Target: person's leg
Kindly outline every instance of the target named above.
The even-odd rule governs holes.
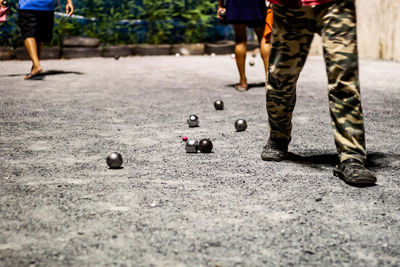
[[[323,42],[325,59],[329,85],[329,105],[335,142],[337,149],[340,163],[335,168],[333,173],[342,179],[347,183],[358,186],[368,186],[376,183],[376,178],[374,174],[364,167],[366,159],[366,152],[364,128],[358,72],[358,61],[356,27],[356,14],[354,2],[345,0],[333,3],[328,9],[326,13],[321,20],[321,33]]]
[[[270,55],[268,65],[268,76],[266,88],[266,102],[270,132],[269,140],[263,149],[261,155],[262,160],[271,161],[280,161],[288,157],[288,146],[291,139],[291,135],[292,125],[291,121],[296,99],[296,86],[297,80],[306,60],[313,36],[313,29],[309,29],[310,23],[314,19],[314,15],[310,7],[296,8],[294,9],[276,5],[273,5],[274,24],[272,30],[272,41]]]
[[[29,55],[32,62],[31,74],[35,75],[39,74],[42,70],[42,68],[40,64],[38,52],[38,46],[35,38],[31,37],[27,38],[26,38],[24,42]],[[25,78],[30,78],[30,75],[29,75]]]
[[[273,4],[274,22],[272,33],[272,41],[268,67],[267,92],[266,97],[268,118],[270,129],[270,138],[283,140],[290,142],[292,126],[291,121],[296,99],[296,84],[297,80],[306,60],[313,37],[313,32],[308,29],[310,20],[314,19],[310,8],[287,8]]]
[[[42,70],[39,60],[38,49],[38,45],[36,40],[36,36],[38,27],[38,17],[34,11],[30,10],[18,10],[18,22],[24,39],[24,43],[28,53],[32,62],[31,73],[26,76],[25,79],[28,79],[32,77],[32,73],[34,75],[39,74]]]
[[[353,158],[365,163],[366,157],[366,153],[364,131],[363,116],[361,103],[358,68],[358,59],[356,29],[356,17],[354,3],[353,1],[340,1],[329,7],[328,13],[322,19],[321,33],[323,42],[324,52],[329,85],[329,105],[335,142],[341,163],[346,159]]]
[[[233,26],[235,34],[235,57],[240,79],[239,83],[236,88],[237,89],[241,91],[246,91],[248,87],[247,81],[245,73],[246,48],[247,40],[247,26],[244,24],[234,24]]]
[[[265,76],[267,80],[268,63],[271,46],[271,44],[264,35],[264,28],[262,27],[257,27],[259,28],[254,28],[254,30],[257,36],[258,40],[260,44],[260,48],[261,56],[264,64],[265,72]]]
[[[39,41],[37,41],[37,50],[38,58],[40,59],[41,54],[43,47],[43,43]]]

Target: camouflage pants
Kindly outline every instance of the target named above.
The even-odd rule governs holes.
[[[278,141],[290,142],[292,126],[291,121],[296,99],[296,83],[306,59],[314,33],[320,34],[323,42],[324,55],[329,86],[329,105],[335,142],[339,156],[341,162],[352,157],[364,162],[366,157],[363,117],[360,96],[358,72],[358,61],[356,31],[356,20],[354,0],[338,0],[330,3],[311,7],[290,8],[277,5],[273,5],[274,22],[272,32],[272,46],[269,61],[269,71],[267,85],[267,109],[271,139]]]

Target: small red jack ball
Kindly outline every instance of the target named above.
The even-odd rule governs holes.
[[[188,137],[187,136],[183,136],[182,139],[182,141],[186,142],[188,139]]]

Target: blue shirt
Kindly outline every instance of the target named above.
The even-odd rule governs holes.
[[[54,9],[53,0],[19,0],[19,9],[24,10],[32,10],[49,11],[53,11]]]

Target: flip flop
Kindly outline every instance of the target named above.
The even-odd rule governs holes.
[[[32,74],[34,73],[30,73],[26,75],[24,79],[27,80],[42,80],[43,78],[44,77],[40,74],[42,73]]]
[[[242,92],[244,92],[248,90],[248,86],[244,86],[246,87],[239,85],[241,84],[236,84],[235,87],[236,90]]]

